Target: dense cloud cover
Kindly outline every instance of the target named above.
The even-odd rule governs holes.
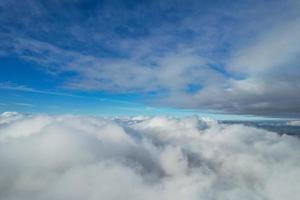
[[[284,199],[295,200],[300,196],[299,186],[300,176],[300,140],[293,137],[285,135],[280,136],[272,132],[240,125],[225,125],[211,120],[189,117],[180,119],[167,117],[138,117],[107,119],[92,117],[66,116],[35,116],[21,115],[17,113],[3,113],[0,118],[0,199],[11,200],[48,200],[83,199],[87,200],[104,199],[118,200],[123,199],[160,199],[165,200],[188,199],[200,199],[213,200],[217,199],[280,200]]]

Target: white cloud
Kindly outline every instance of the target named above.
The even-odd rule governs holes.
[[[280,69],[283,65],[290,64],[291,61],[295,61],[299,54],[300,50],[300,42],[299,38],[300,30],[300,17],[297,16],[285,21],[279,20],[270,28],[263,31],[260,31],[256,39],[250,44],[236,52],[236,55],[234,55],[228,64],[228,68],[234,71],[243,72],[247,74],[251,74],[257,75],[260,73],[278,68]],[[296,67],[295,65],[290,67]]]
[[[0,128],[0,198],[8,200],[23,199],[34,200],[85,199],[89,200],[100,199],[160,199],[164,200],[183,199],[248,199],[254,200],[267,199],[278,200],[287,199],[296,200],[299,195],[298,185],[300,178],[300,158],[299,154],[300,146],[299,139],[286,135],[280,136],[275,133],[239,125],[228,125],[220,124],[214,121],[191,117],[179,119],[170,117],[140,117],[107,119],[91,117],[67,116],[28,116],[15,113],[3,113],[0,118],[1,123]]]
[[[1,112],[0,119],[0,125],[6,124],[11,122],[14,121],[18,120],[23,118],[23,115],[16,112],[3,112],[2,114]]]
[[[288,125],[293,126],[300,126],[300,121],[298,120],[292,120],[294,121],[290,121],[286,124]]]

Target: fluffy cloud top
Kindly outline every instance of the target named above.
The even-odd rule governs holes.
[[[228,125],[220,124],[214,121],[190,117],[181,119],[166,117],[140,117],[108,119],[92,117],[66,116],[28,116],[15,113],[3,113],[0,118],[0,199],[13,200],[21,199],[25,200],[82,199],[90,200],[103,199],[117,200],[122,199],[160,199],[165,200],[188,199],[205,199],[209,200],[219,199],[280,200],[285,199],[296,200],[300,195],[299,189],[300,173],[300,141],[296,138],[241,125]]]

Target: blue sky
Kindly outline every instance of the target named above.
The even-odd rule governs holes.
[[[168,114],[177,116],[195,114],[203,115],[224,119],[233,118],[238,120],[250,115],[255,119],[266,117],[299,117],[300,107],[300,68],[299,64],[300,46],[300,4],[297,0],[249,1],[197,1],[193,0],[181,1],[132,1],[57,0],[42,1],[36,0],[12,1],[0,0],[0,111],[15,110],[13,111],[58,114],[63,113],[109,115],[147,115]]]

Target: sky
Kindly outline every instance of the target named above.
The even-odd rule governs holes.
[[[65,114],[91,114],[107,116],[126,115],[158,115],[165,114],[179,116],[195,114],[223,119],[241,119],[249,117],[255,119],[275,117],[280,118],[300,118],[300,2],[296,0],[238,0],[234,1],[200,0],[162,0],[158,1],[124,0],[97,1],[93,0],[50,0],[46,1],[36,0],[0,0],[0,111],[15,111],[29,113]]]

